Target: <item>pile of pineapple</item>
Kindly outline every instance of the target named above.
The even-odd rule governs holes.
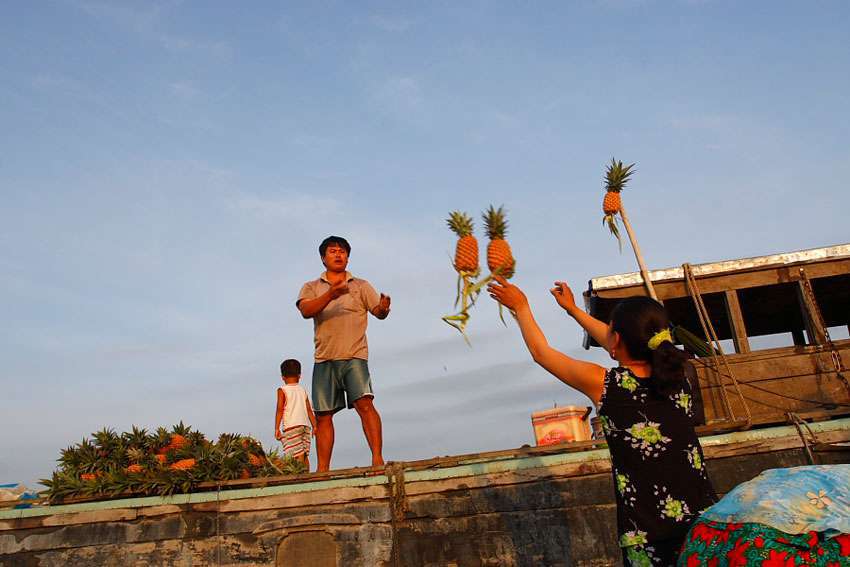
[[[238,434],[223,433],[214,444],[201,433],[180,422],[170,430],[162,426],[153,432],[133,426],[130,431],[119,434],[112,429],[106,428],[61,451],[59,466],[50,479],[40,481],[47,487],[51,503],[74,497],[107,497],[121,494],[144,495],[166,495],[189,492],[201,482],[305,473],[306,467],[295,459],[281,458],[277,450],[265,451],[260,443],[251,437]]]

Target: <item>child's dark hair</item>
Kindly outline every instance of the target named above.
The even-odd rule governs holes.
[[[324,258],[327,248],[333,244],[344,248],[349,256],[351,251],[351,247],[347,240],[343,237],[337,236],[332,235],[324,239],[320,244],[319,249],[320,257]]]
[[[299,361],[295,359],[285,359],[280,366],[281,375],[285,377],[300,376],[301,374],[301,365]]]
[[[662,305],[649,297],[636,296],[623,299],[613,310],[611,316],[612,330],[618,333],[631,357],[637,360],[649,362],[652,366],[652,387],[658,393],[667,395],[681,387],[685,377],[685,362],[688,356],[669,341],[662,341],[654,351],[648,345],[651,338],[659,332],[668,329],[670,325],[666,311]]]

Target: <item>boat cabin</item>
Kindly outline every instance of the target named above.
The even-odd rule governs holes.
[[[705,430],[780,423],[799,418],[824,418],[850,414],[850,310],[850,243],[815,249],[649,271],[649,278],[659,301],[667,308],[678,342],[695,355],[694,363],[703,405]],[[649,294],[640,272],[593,278],[583,296],[588,313],[605,321],[618,301],[624,297]],[[585,336],[584,347],[599,346],[589,336]]]

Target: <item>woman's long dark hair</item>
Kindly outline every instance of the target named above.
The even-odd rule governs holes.
[[[668,341],[662,342],[655,350],[651,350],[648,345],[649,340],[658,332],[669,328],[670,324],[666,311],[662,305],[649,297],[637,296],[623,299],[613,310],[611,316],[612,330],[618,333],[630,356],[636,360],[649,362],[652,367],[652,387],[658,393],[667,395],[680,388],[685,378],[685,363],[687,355]]]

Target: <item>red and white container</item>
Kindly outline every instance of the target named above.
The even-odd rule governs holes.
[[[542,446],[568,442],[585,441],[591,439],[591,429],[588,419],[592,408],[580,406],[555,406],[557,407],[532,413],[531,418],[537,446]]]

